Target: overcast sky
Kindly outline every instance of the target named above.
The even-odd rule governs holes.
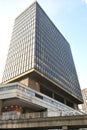
[[[75,65],[79,80],[81,88],[82,89],[87,87],[87,0],[37,0],[38,2],[45,11],[50,18],[54,23],[70,44],[74,60]],[[35,1],[33,0],[0,0],[0,83],[1,81],[4,69],[8,51],[9,46],[11,38],[15,18],[25,9],[31,4]]]

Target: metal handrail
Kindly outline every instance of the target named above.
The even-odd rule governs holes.
[[[13,114],[11,113],[2,113],[0,116],[0,120],[14,120],[27,119],[33,118],[44,117],[55,117],[58,116],[56,117],[60,116],[58,117],[63,116],[61,117],[66,116],[70,116],[78,115],[80,114],[71,112],[59,111],[56,112],[55,110],[54,112],[50,111],[51,112],[47,111],[49,112],[40,112],[26,113],[23,114],[15,112]]]

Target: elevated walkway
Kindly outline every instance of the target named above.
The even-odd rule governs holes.
[[[34,117],[34,118],[30,116],[22,115],[20,116],[18,117],[20,118],[14,118],[12,119],[10,118],[6,120],[7,119],[0,119],[0,128],[1,130],[5,128],[6,129],[11,129],[9,128],[13,129],[14,128],[15,130],[20,128],[37,129],[59,129],[57,128],[62,129],[60,128],[64,129],[69,130],[81,128],[87,128],[87,115],[78,115],[66,116],[62,116],[48,117],[44,116],[46,117]]]

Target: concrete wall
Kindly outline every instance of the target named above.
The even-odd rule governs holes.
[[[39,83],[34,80],[30,78],[27,78],[23,79],[20,81],[19,82],[35,90],[40,91],[40,87]]]

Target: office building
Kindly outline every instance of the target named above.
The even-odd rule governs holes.
[[[83,101],[79,83],[74,63],[69,43],[67,41],[57,28],[36,1],[33,4],[18,16],[15,20],[11,41],[8,53],[7,59],[3,76],[3,85],[1,86],[1,90],[5,92],[6,92],[6,88],[8,91],[8,99],[4,101],[3,109],[4,111],[8,108],[9,110],[15,103],[15,107],[19,103],[21,108],[22,107],[24,111],[36,111],[48,109],[55,109],[59,106],[54,104],[58,103],[65,106],[60,107],[60,109],[66,109],[66,107],[68,112],[69,110],[67,109],[78,109],[78,104],[82,103]],[[32,103],[31,98],[30,100],[29,93],[35,101]],[[47,103],[51,105],[45,105],[44,101],[50,103]],[[14,94],[10,95],[10,89]],[[6,98],[6,93],[5,93],[5,97],[4,97],[0,99]],[[36,102],[38,97],[40,101]],[[23,101],[26,100],[27,104]],[[7,105],[10,104],[10,106]],[[16,87],[19,86],[21,87]],[[12,91],[14,90],[15,92]]]
[[[87,88],[86,88],[82,90],[83,100],[83,104],[80,106],[82,106],[82,110],[86,113],[87,113]]]

